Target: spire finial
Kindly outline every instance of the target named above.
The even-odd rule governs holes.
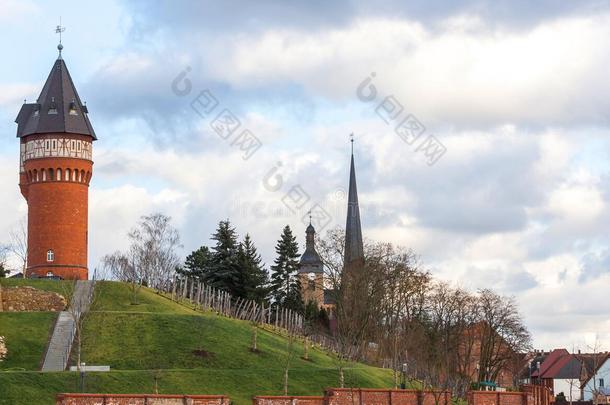
[[[353,131],[350,135],[351,149],[351,153],[353,156],[354,140],[354,136]]]
[[[312,211],[310,210],[308,211],[309,219],[309,225],[312,225]]]
[[[63,49],[62,40],[62,33],[67,29],[61,25],[61,16],[60,19],[59,25],[56,26],[55,33],[59,34],[59,43],[57,47],[57,48],[59,52],[59,59],[61,59],[61,53]]]

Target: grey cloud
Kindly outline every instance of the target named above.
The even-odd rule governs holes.
[[[581,272],[579,276],[579,282],[583,283],[592,280],[594,280],[606,274],[610,274],[610,249],[607,248],[598,253],[590,252],[583,256],[581,263]]]
[[[409,176],[395,175],[393,180],[408,188],[419,199],[413,211],[422,225],[456,232],[481,233],[522,230],[527,222],[526,207],[535,205],[543,201],[544,189],[529,175],[538,157],[538,151],[534,142],[517,145],[503,145],[503,139],[499,135],[493,149],[481,155],[449,161],[439,162],[439,169],[431,169],[424,165],[414,165],[408,169]]]
[[[425,24],[431,24],[454,15],[465,14],[478,15],[485,19],[497,24],[520,27],[569,14],[594,14],[607,9],[604,4],[594,0],[578,2],[560,2],[549,0],[534,2],[523,0],[502,0],[498,1],[466,0],[447,1],[433,3],[423,0],[408,1],[386,0],[371,2],[363,0],[342,0],[330,2],[305,0],[281,2],[269,0],[253,2],[245,0],[232,0],[223,2],[190,0],[178,3],[168,0],[152,3],[141,0],[129,0],[125,2],[133,17],[132,35],[146,42],[148,36],[162,31],[185,32],[193,36],[193,31],[210,33],[227,32],[249,32],[263,29],[287,27],[309,29],[315,29],[346,24],[356,18],[376,17],[405,18],[418,20]]]

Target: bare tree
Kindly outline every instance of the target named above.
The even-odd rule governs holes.
[[[8,246],[10,252],[18,258],[21,264],[21,270],[24,279],[26,277],[26,273],[28,256],[28,244],[27,225],[27,221],[24,216],[19,222],[17,226],[9,232],[10,242]]]
[[[137,250],[137,256],[141,258],[139,264],[143,269],[143,273],[146,283],[149,287],[158,288],[170,281],[176,268],[180,263],[178,255],[176,250],[181,247],[178,231],[171,224],[171,217],[159,213],[155,213],[147,216],[142,216],[136,227],[131,230],[129,237],[133,249]]]
[[[530,335],[524,325],[514,300],[497,294],[490,290],[482,290],[475,294],[443,282],[434,282],[413,251],[395,247],[391,244],[364,241],[365,262],[346,270],[343,263],[344,233],[339,229],[332,229],[318,244],[318,251],[324,263],[327,280],[336,302],[333,314],[337,324],[334,336],[336,346],[341,387],[344,382],[343,370],[348,361],[362,360],[390,367],[394,370],[394,385],[398,386],[399,376],[405,363],[415,378],[422,380],[427,387],[441,388],[437,402],[441,400],[442,391],[449,390],[461,397],[465,395],[475,374],[476,362],[472,359],[479,359],[479,381],[496,381],[502,372],[523,363],[518,355],[530,347]]]
[[[66,310],[73,322],[74,326],[74,341],[72,350],[76,352],[76,365],[78,370],[80,371],[82,362],[81,356],[82,352],[82,343],[83,329],[89,308],[96,302],[99,297],[100,290],[94,288],[95,281],[89,281],[92,283],[90,293],[88,296],[75,295],[77,282],[78,281],[74,280],[69,283],[66,280],[62,285],[63,293],[69,300],[68,306]]]
[[[587,346],[588,353],[584,354],[578,353],[576,355],[582,365],[582,369],[581,373],[585,380],[581,387],[579,383],[578,388],[582,388],[582,392],[590,394],[593,404],[599,404],[600,400],[599,396],[603,395],[602,390],[603,386],[600,383],[600,378],[602,379],[607,377],[606,372],[602,371],[601,366],[606,362],[610,355],[602,350],[602,346],[598,335],[596,335],[593,344]]]
[[[283,391],[284,395],[286,396],[288,395],[289,381],[289,373],[295,353],[295,349],[294,344],[296,337],[293,332],[289,328],[288,332],[286,353],[284,361]]]
[[[479,335],[481,344],[480,357],[479,381],[496,381],[500,373],[512,359],[515,353],[528,351],[531,347],[531,337],[521,317],[513,297],[504,297],[488,289],[479,290],[478,297],[481,317],[476,329]]]
[[[111,273],[118,280],[130,283],[132,292],[132,303],[137,305],[139,289],[144,285],[157,288],[161,288],[171,280],[179,262],[177,249],[181,246],[178,231],[170,224],[171,218],[159,213],[141,217],[137,225],[128,234],[130,244],[127,250],[123,252],[119,251],[105,256],[101,259],[105,269]]]
[[[129,283],[131,291],[131,302],[134,306],[138,304],[138,293],[142,286],[145,277],[143,271],[143,267],[139,266],[140,257],[138,257],[138,252],[130,248],[126,253],[118,251],[111,254],[106,255],[101,259],[103,267],[117,280]]]

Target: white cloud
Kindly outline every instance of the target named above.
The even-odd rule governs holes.
[[[428,121],[471,125],[475,123],[502,123],[519,121],[568,123],[586,120],[596,120],[608,112],[609,94],[605,73],[610,53],[610,16],[602,14],[594,17],[569,17],[543,22],[536,26],[521,30],[511,30],[489,27],[475,17],[453,19],[434,31],[415,21],[400,19],[360,19],[345,27],[309,32],[301,30],[273,29],[258,35],[220,37],[223,45],[216,48],[217,55],[210,60],[210,70],[214,77],[243,88],[260,87],[284,82],[302,85],[309,93],[355,100],[355,87],[372,71],[377,72],[376,85],[383,94],[394,94],[404,105]]]
[[[25,100],[29,98],[30,103],[38,94],[40,86],[39,84],[0,84],[0,108],[6,108],[7,111],[18,111],[20,106],[23,102]]]

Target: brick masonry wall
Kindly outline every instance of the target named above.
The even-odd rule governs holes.
[[[328,389],[325,396],[259,396],[253,397],[253,405],[397,405],[451,405],[451,394],[447,391],[388,390],[378,389],[355,389]],[[203,396],[115,394],[57,394],[56,405],[229,405],[230,401],[227,396]],[[534,402],[534,396],[528,392],[512,392],[470,391],[468,395],[468,405],[542,405]]]
[[[25,185],[28,205],[28,275],[46,276],[48,272],[63,278],[76,279],[87,279],[88,209],[88,176],[92,171],[92,162],[82,159],[60,158],[29,159],[25,164],[26,173],[40,172],[45,168],[48,177],[48,169],[54,169],[54,179],[47,178],[46,181],[34,181],[26,178],[27,184]],[[66,169],[86,173],[84,181],[65,181]],[[53,250],[55,257],[53,262],[47,262],[47,253],[49,249]],[[62,169],[62,180],[56,180],[57,169]]]
[[[229,405],[230,402],[228,397],[219,395],[166,395],[142,394],[77,394],[67,393],[65,394],[58,394],[56,400],[56,405]]]
[[[344,405],[356,403],[368,404],[417,405],[446,405],[450,404],[451,397],[450,392],[436,391],[398,390],[362,389],[331,389],[326,391],[326,397],[329,405]]]
[[[449,405],[451,401],[451,396],[449,392],[433,391],[400,390],[366,389],[327,389],[325,397],[285,396],[258,396],[253,398],[253,405],[366,405]]]
[[[61,295],[56,293],[39,290],[32,287],[27,286],[25,287],[2,287],[0,294],[1,303],[0,307],[0,311],[10,312],[27,311],[61,311],[65,309],[67,302],[65,298]]]
[[[325,398],[321,396],[257,396],[253,398],[253,405],[325,405]]]
[[[532,400],[534,405],[550,405],[551,402],[554,402],[554,397],[551,388],[541,385],[524,385],[521,389],[533,398],[529,399],[531,402]]]
[[[533,395],[525,392],[506,392],[484,391],[472,391],[468,393],[468,404],[471,405],[535,405]]]

